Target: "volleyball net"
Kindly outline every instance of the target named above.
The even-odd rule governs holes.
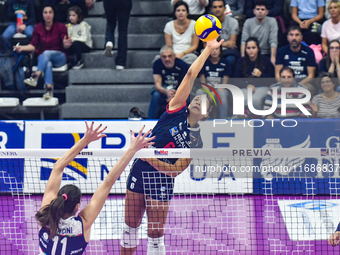
[[[320,148],[298,149],[266,148],[238,149],[144,149],[136,153],[136,158],[158,158],[170,163],[173,158],[191,158],[190,164],[175,180],[174,190],[165,227],[165,242],[167,254],[331,254],[338,254],[340,249],[327,245],[327,239],[335,230],[340,220],[340,187],[339,170],[340,158],[337,149],[324,149]],[[67,150],[34,150],[15,149],[11,150],[0,150],[0,232],[1,254],[38,254],[38,225],[33,215],[39,210],[46,184],[54,164]],[[92,227],[90,241],[85,254],[120,254],[120,240],[124,219],[125,196],[127,179],[131,167],[132,161],[114,185],[102,210]],[[83,193],[81,208],[85,207],[96,189],[124,152],[124,150],[110,150],[83,150],[64,170],[62,185],[75,183]],[[139,230],[140,242],[136,254],[146,254],[147,246],[147,216],[145,213]],[[151,192],[158,177],[150,173],[143,174],[144,189]],[[150,196],[145,196],[145,206],[152,206]],[[162,187],[158,195],[167,196]]]

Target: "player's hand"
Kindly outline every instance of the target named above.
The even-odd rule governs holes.
[[[150,137],[151,138],[147,137],[150,133],[152,129],[148,130],[143,136],[143,131],[145,127],[145,125],[143,125],[143,126],[140,130],[137,136],[135,138],[135,134],[131,129],[131,138],[130,145],[129,149],[133,150],[135,152],[147,146],[155,144],[153,143],[155,142],[150,142],[156,138],[156,136]]]
[[[220,47],[224,41],[222,38],[218,43],[217,39],[209,41],[207,43],[207,48],[209,48],[213,50]]]
[[[86,120],[85,122],[86,126],[86,130],[83,139],[87,142],[89,143],[93,141],[99,140],[99,139],[107,136],[106,134],[102,134],[106,129],[107,127],[100,129],[102,126],[102,124],[100,124],[97,128],[93,129],[94,123],[93,121],[90,126],[88,124]]]
[[[339,244],[340,240],[340,231],[338,231],[336,232],[329,237],[328,241],[329,245],[336,246]]]

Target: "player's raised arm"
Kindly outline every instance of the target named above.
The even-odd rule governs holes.
[[[44,196],[42,201],[41,208],[51,203],[52,200],[56,198],[61,184],[63,173],[64,168],[78,155],[80,151],[84,149],[88,144],[94,141],[106,136],[106,135],[101,133],[107,128],[105,127],[101,129],[101,124],[95,129],[93,129],[94,122],[89,126],[87,122],[85,121],[86,126],[86,130],[84,136],[69,150],[55,163],[51,173],[45,189]]]
[[[208,58],[214,49],[218,48],[222,44],[224,40],[219,41],[219,43],[217,40],[207,41],[207,46],[197,59],[193,62],[178,88],[174,97],[169,103],[169,111],[174,110],[180,108],[186,101],[190,94],[194,81],[193,79],[195,79],[202,68],[205,62]]]
[[[146,146],[154,144],[152,141],[155,137],[147,138],[151,130],[150,130],[143,135],[142,133],[145,126],[143,126],[136,138],[132,130],[131,139],[131,143],[128,149],[120,159],[114,166],[104,180],[100,185],[95,192],[88,205],[80,212],[79,216],[83,218],[84,230],[90,230],[91,226],[97,217],[100,212],[109,193],[113,185],[129,163],[136,152]]]

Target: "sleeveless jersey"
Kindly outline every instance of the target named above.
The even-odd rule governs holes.
[[[40,251],[39,255],[79,255],[83,253],[88,243],[85,241],[83,233],[83,225],[81,217],[75,217],[73,216],[67,219],[61,219],[59,222],[59,230],[58,235],[51,240],[49,238],[49,234],[50,232],[48,228],[42,227],[39,232],[39,245]]]
[[[162,114],[149,136],[155,136],[157,137],[152,141],[156,143],[151,147],[160,148],[186,148],[203,147],[199,128],[190,128],[188,125],[188,109],[185,103],[181,108],[171,111],[168,110]],[[174,183],[174,178],[160,172],[147,162],[140,159],[135,159],[128,178],[127,185],[127,189],[134,192],[147,195],[155,200],[168,201],[172,199]],[[169,164],[173,164],[179,159],[173,158],[170,159],[160,158],[158,159]],[[155,150],[155,154],[159,153],[160,157],[162,154],[162,150]]]
[[[190,128],[188,125],[188,108],[185,104],[182,107],[173,111],[168,110],[162,114],[158,121],[156,125],[151,132],[150,136],[156,136],[156,138],[152,141],[155,142],[154,147],[159,148],[199,148],[203,147],[203,145],[200,134],[200,128]]]

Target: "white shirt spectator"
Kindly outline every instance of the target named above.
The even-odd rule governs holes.
[[[164,29],[164,33],[169,34],[172,36],[172,40],[173,44],[172,46],[175,54],[180,53],[190,48],[192,43],[192,36],[195,32],[194,28],[195,26],[195,21],[193,20],[192,19],[186,31],[182,34],[177,33],[174,26],[174,21],[171,21],[166,24]]]
[[[328,42],[332,41],[333,40],[340,40],[340,22],[336,24],[333,24],[331,19],[329,19],[323,24],[322,29],[321,37],[326,38],[327,38]]]
[[[204,14],[205,12],[205,6],[202,6],[199,0],[182,0],[187,3],[189,7],[189,14],[194,15]],[[174,0],[171,0],[171,5],[174,5]],[[206,0],[206,5],[210,4],[209,3],[209,0]]]

